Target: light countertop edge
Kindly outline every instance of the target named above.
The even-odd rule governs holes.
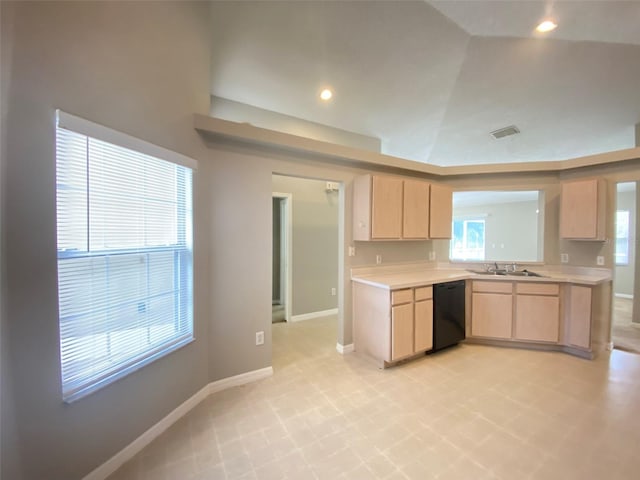
[[[352,275],[352,281],[380,288],[392,290],[460,280],[474,280],[546,283],[567,283],[594,286],[612,280],[611,274],[600,271],[592,274],[584,273],[572,273],[557,271],[539,271],[544,277],[529,277],[475,274],[466,270],[456,269],[427,269],[429,270],[359,275]]]

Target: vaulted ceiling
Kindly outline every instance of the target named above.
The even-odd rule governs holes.
[[[256,1],[212,2],[212,95],[380,139],[383,153],[438,165],[456,165],[558,160],[635,147],[634,125],[640,122],[640,1],[473,1],[300,1],[294,2]],[[544,36],[533,31],[536,25],[546,17],[553,17],[560,26]],[[522,133],[496,140],[489,135],[491,131],[514,124]],[[331,102],[323,103],[317,93],[326,85],[336,92]]]

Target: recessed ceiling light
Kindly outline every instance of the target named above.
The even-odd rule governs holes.
[[[331,99],[333,95],[333,92],[329,89],[323,89],[320,94],[320,98],[325,101],[327,101]]]
[[[537,32],[544,33],[549,32],[555,29],[558,25],[554,22],[551,20],[546,20],[542,22],[536,27]]]

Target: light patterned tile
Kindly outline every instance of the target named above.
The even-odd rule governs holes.
[[[637,407],[640,403],[640,357],[616,351],[591,362],[561,354],[465,345],[382,371],[356,355],[341,356],[335,352],[336,317],[273,326],[273,377],[242,387],[232,388],[209,397],[111,476],[109,480],[232,480],[236,479],[285,480],[436,479],[512,480],[597,479],[628,480],[636,477],[640,467],[637,446],[640,442],[640,425]]]

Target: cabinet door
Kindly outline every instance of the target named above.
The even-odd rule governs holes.
[[[590,348],[591,344],[591,309],[592,289],[588,287],[573,285],[570,289],[569,333],[568,340],[568,344],[584,348]]]
[[[431,350],[433,347],[433,300],[418,301],[414,304],[415,320],[414,345],[414,352]]]
[[[402,202],[403,180],[399,178],[380,176],[372,176],[372,183],[371,237],[375,239],[397,239],[401,238],[402,221]]]
[[[517,295],[515,331],[515,338],[522,340],[540,341],[553,342],[557,343],[559,339],[559,297],[553,296]]]
[[[512,294],[473,293],[472,298],[472,311],[471,334],[478,337],[486,337],[511,339],[512,335]]]
[[[566,182],[562,184],[562,189],[560,219],[560,232],[561,238],[603,240],[604,236],[604,200],[605,183],[596,179]]]
[[[430,202],[429,187],[429,183],[417,180],[404,180],[403,203],[403,222],[402,237],[414,239],[427,239],[429,236],[429,206]]]
[[[407,304],[392,307],[392,361],[409,355],[413,353],[413,322],[414,318],[413,311],[414,306],[412,302]]]
[[[452,189],[447,186],[435,184],[431,184],[430,205],[430,238],[451,238],[452,230]]]

